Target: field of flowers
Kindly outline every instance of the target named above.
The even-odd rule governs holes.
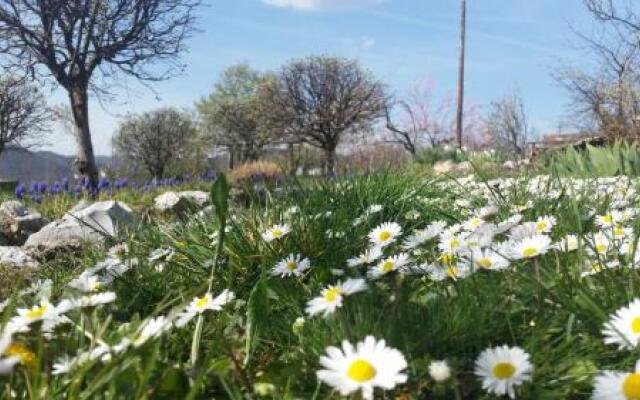
[[[92,249],[70,258],[53,259],[45,268],[19,282],[10,279],[12,296],[2,303],[0,350],[0,398],[59,399],[342,399],[563,399],[640,400],[640,273],[638,180],[626,177],[581,179],[548,175],[528,175],[490,180],[478,175],[462,178],[436,178],[416,172],[405,171],[288,186],[284,193],[267,197],[248,208],[229,206],[227,180],[218,178],[211,192],[216,214],[147,224],[115,244],[107,253]]]

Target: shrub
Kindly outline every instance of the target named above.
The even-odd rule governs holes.
[[[276,182],[281,180],[284,175],[280,166],[272,162],[262,161],[247,163],[235,168],[229,172],[228,176],[232,184],[239,185],[255,182]]]

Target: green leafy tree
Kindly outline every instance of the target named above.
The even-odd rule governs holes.
[[[265,123],[264,115],[269,112],[268,99],[261,95],[261,88],[274,79],[272,75],[253,70],[248,64],[240,64],[226,69],[214,86],[212,93],[198,102],[196,106],[205,131],[215,146],[224,147],[230,152],[232,166],[237,157],[241,162],[257,160],[263,147],[279,138],[269,129]]]

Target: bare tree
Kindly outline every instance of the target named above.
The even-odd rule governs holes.
[[[114,148],[117,156],[134,164],[141,164],[151,176],[157,179],[163,178],[167,170],[178,162],[185,159],[192,148],[191,145],[196,138],[196,131],[193,121],[188,114],[169,108],[165,108],[130,117],[122,124],[113,139]]]
[[[48,131],[51,114],[43,96],[36,86],[25,81],[12,78],[0,78],[0,154],[8,144],[14,144],[26,148],[42,141],[42,135]]]
[[[575,117],[574,121],[582,122],[577,126],[580,130],[594,131],[611,137],[632,138],[640,138],[640,26],[639,9],[632,2],[607,0],[584,0],[586,8],[592,15],[596,24],[592,32],[587,35],[576,31],[583,48],[592,61],[585,61],[579,66],[562,66],[556,73],[556,78],[571,96],[571,107]]]
[[[155,81],[165,79],[181,71],[176,58],[183,52],[185,39],[192,31],[195,16],[194,11],[200,0],[0,0],[0,54],[4,53],[3,67],[13,71],[18,70],[40,77],[50,77],[68,92],[75,123],[78,148],[76,164],[79,173],[87,176],[93,185],[97,185],[97,174],[89,122],[89,88],[97,93],[104,92],[120,73],[145,81]],[[168,62],[168,67],[160,71],[157,67],[157,62]],[[145,68],[154,65],[153,69]]]
[[[486,134],[493,146],[520,156],[524,153],[526,143],[531,133],[531,129],[529,124],[525,107],[519,92],[515,91],[510,95],[506,96],[501,100],[493,102],[489,105],[489,110],[484,122],[484,126]]]
[[[272,118],[285,134],[290,134],[311,145],[323,150],[325,157],[324,167],[327,175],[335,174],[336,149],[343,135],[365,128],[377,118],[383,117],[387,99],[384,86],[376,80],[355,61],[331,57],[311,57],[306,59],[293,61],[282,68],[277,83],[271,86],[270,91],[273,107]]]
[[[397,101],[395,105],[398,110],[396,114],[397,122],[393,122],[391,106],[386,108],[386,127],[393,139],[385,141],[400,145],[414,157],[420,148],[426,146],[435,147],[451,139],[453,122],[451,112],[453,105],[450,98],[446,98],[434,105],[433,84],[428,81],[424,84],[418,85],[413,87],[405,99]]]

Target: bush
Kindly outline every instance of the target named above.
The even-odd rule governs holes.
[[[229,172],[228,176],[233,185],[243,185],[247,183],[258,182],[276,182],[282,180],[284,176],[283,172],[280,166],[272,162],[262,161],[247,163],[235,168]]]
[[[640,176],[640,146],[635,142],[624,142],[618,141],[609,146],[603,147],[596,147],[589,145],[582,149],[570,147],[543,156],[542,162],[544,171],[557,173],[566,176],[592,177],[599,176],[617,176],[621,175]]]

